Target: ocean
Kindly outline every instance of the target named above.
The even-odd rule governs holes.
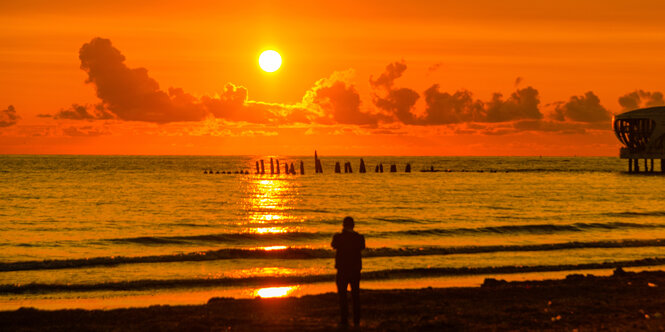
[[[341,230],[341,221],[346,215],[356,219],[356,230],[366,237],[361,288],[400,288],[479,285],[484,278],[541,279],[575,273],[609,273],[617,266],[638,270],[661,268],[665,263],[665,202],[665,175],[626,174],[627,162],[611,157],[364,157],[368,173],[358,173],[360,157],[321,157],[324,174],[314,174],[314,156],[52,156],[8,155],[0,158],[0,311],[22,307],[55,308],[103,308],[204,303],[211,297],[253,297],[296,296],[334,291],[334,253],[329,244],[333,234]],[[256,174],[255,163],[262,158],[270,174],[270,157],[280,162],[281,175]],[[334,174],[334,163],[351,162],[353,173]],[[284,173],[284,163],[294,163],[297,175]],[[374,173],[377,164],[383,164],[384,173]],[[299,173],[301,160],[306,174]],[[389,172],[394,163],[398,172]],[[404,172],[408,163],[413,171]]]

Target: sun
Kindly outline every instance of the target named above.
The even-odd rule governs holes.
[[[259,58],[259,65],[261,69],[267,72],[273,72],[279,69],[282,63],[282,59],[279,53],[273,50],[267,50],[262,53]]]

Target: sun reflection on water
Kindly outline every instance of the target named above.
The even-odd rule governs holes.
[[[294,221],[290,211],[293,207],[294,199],[298,191],[290,179],[272,178],[264,179],[256,179],[250,183],[249,191],[250,195],[247,199],[245,208],[248,213],[248,219],[244,224],[246,227],[243,232],[259,234],[269,234],[286,233],[296,231],[295,227],[276,226],[275,224],[289,223]]]
[[[276,287],[262,288],[255,291],[255,296],[263,298],[268,298],[283,297],[287,296],[300,287],[298,286],[288,286],[286,287]]]

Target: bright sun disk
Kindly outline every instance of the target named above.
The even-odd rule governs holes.
[[[282,63],[282,59],[279,53],[273,50],[267,50],[262,53],[259,58],[259,65],[261,69],[267,72],[273,72],[279,69]]]

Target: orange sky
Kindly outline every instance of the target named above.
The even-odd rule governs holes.
[[[665,71],[665,4],[661,1],[561,1],[545,4],[533,1],[341,1],[326,3],[293,1],[161,1],[136,3],[125,0],[107,2],[26,0],[0,2],[0,139],[0,153],[93,154],[263,154],[308,155],[316,148],[324,155],[617,155],[619,144],[610,129],[610,115],[640,106],[665,104],[660,90]],[[272,48],[282,54],[283,66],[269,75],[258,68],[258,54]]]

